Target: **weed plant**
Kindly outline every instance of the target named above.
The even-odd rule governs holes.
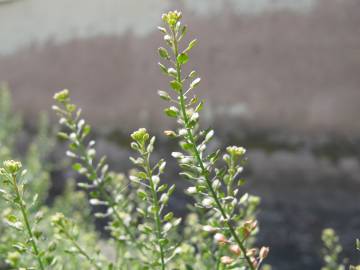
[[[162,16],[163,25],[159,29],[163,36],[165,45],[158,50],[161,60],[160,69],[169,79],[168,91],[159,90],[158,95],[168,103],[163,112],[177,123],[176,130],[165,130],[164,135],[178,142],[178,150],[171,154],[181,170],[178,181],[189,181],[190,186],[185,192],[195,202],[190,207],[191,213],[183,220],[175,215],[168,206],[176,187],[163,179],[167,164],[163,158],[155,159],[152,155],[156,146],[156,138],[143,128],[134,131],[130,136],[133,157],[129,157],[135,168],[126,174],[111,171],[105,157],[97,154],[95,141],[91,139],[91,126],[83,119],[81,110],[72,102],[69,90],[64,90],[54,95],[56,103],[52,108],[58,116],[61,129],[57,136],[68,143],[66,154],[71,160],[73,170],[79,174],[80,180],[76,182],[69,180],[64,193],[56,197],[51,205],[46,204],[49,195],[50,173],[54,165],[47,161],[54,142],[51,138],[47,122],[42,119],[38,134],[30,145],[24,159],[15,149],[16,136],[21,126],[20,118],[12,112],[9,91],[4,87],[0,92],[0,159],[2,166],[0,170],[0,212],[2,217],[0,225],[0,269],[74,269],[120,270],[124,269],[145,270],[223,270],[227,269],[244,270],[271,269],[263,264],[269,252],[269,247],[256,248],[255,237],[259,229],[256,214],[260,199],[245,192],[242,174],[246,151],[243,147],[230,145],[224,149],[209,150],[208,146],[214,135],[214,130],[200,126],[200,114],[206,103],[195,94],[201,80],[195,71],[186,72],[192,50],[197,44],[196,38],[186,45],[182,43],[188,28],[182,24],[180,11],[171,11]],[[322,270],[341,270],[345,268],[338,260],[341,249],[334,231],[328,230],[323,233],[325,266]],[[101,238],[93,225],[95,219],[103,219],[106,224],[104,228],[109,234],[109,238]],[[24,162],[10,160],[18,157]]]

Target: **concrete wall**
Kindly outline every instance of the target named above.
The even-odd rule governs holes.
[[[50,107],[53,92],[62,88],[70,88],[93,122],[114,127],[133,127],[150,122],[154,126],[164,122],[159,109],[160,102],[155,94],[157,89],[167,86],[156,65],[157,60],[156,49],[161,43],[161,36],[155,31],[161,12],[176,6],[184,11],[184,19],[190,26],[190,36],[199,38],[200,46],[194,50],[191,65],[195,66],[203,78],[201,92],[212,105],[207,117],[212,120],[229,116],[247,121],[256,126],[279,127],[307,132],[327,130],[349,134],[360,133],[360,122],[356,117],[360,112],[360,5],[358,0],[276,0],[181,1],[149,0],[125,1],[111,0],[97,1],[93,0],[81,1],[20,0],[3,2],[0,6],[0,80],[8,81],[14,92],[16,105],[30,115]]]

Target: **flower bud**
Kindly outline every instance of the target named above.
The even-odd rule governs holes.
[[[221,263],[226,264],[224,265],[228,265],[230,264],[234,261],[231,257],[227,256],[222,256],[221,259]]]
[[[59,102],[64,102],[68,100],[69,96],[69,90],[65,89],[59,92],[54,95],[54,99]]]
[[[206,198],[202,200],[202,205],[206,208],[211,208],[214,202],[215,201],[211,198]]]
[[[229,247],[229,251],[238,256],[241,254],[241,250],[239,246],[237,245],[232,245]]]
[[[218,244],[223,245],[229,242],[224,235],[220,233],[216,233],[214,236],[214,239]]]
[[[206,225],[202,227],[203,231],[212,233],[218,231],[218,228],[208,225]]]
[[[270,250],[269,247],[264,247],[264,246],[260,249],[259,256],[261,260],[265,259],[268,255]]]
[[[250,232],[254,230],[254,228],[255,230],[258,224],[257,220],[249,220],[244,223],[244,228],[248,230]]]
[[[12,160],[7,160],[3,162],[3,167],[4,165],[5,170],[12,174],[15,174],[19,172],[19,171],[22,167],[22,166],[21,162]]]
[[[160,177],[157,175],[153,175],[155,176],[151,176],[153,177],[151,178],[154,185],[157,186],[158,186],[158,185],[160,182]]]
[[[245,154],[246,153],[246,149],[242,147],[234,146],[230,146],[226,148],[227,152],[231,155],[237,156],[241,156]]]
[[[149,135],[146,129],[145,128],[141,128],[131,134],[131,138],[135,141],[140,142],[146,142],[148,140],[149,136]]]
[[[187,190],[187,193],[191,194],[195,194],[197,191],[196,187],[192,186],[194,187],[192,187],[187,188],[186,192]]]
[[[175,132],[171,130],[165,130],[164,133],[166,136],[171,137],[176,137],[177,136],[176,132]]]

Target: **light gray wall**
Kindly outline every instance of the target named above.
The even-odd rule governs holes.
[[[156,49],[161,43],[161,37],[155,30],[160,21],[161,12],[175,7],[183,10],[185,19],[190,26],[190,36],[199,37],[200,45],[193,53],[193,62],[204,79],[200,92],[210,101],[211,107],[206,116],[211,121],[229,116],[236,120],[243,120],[256,126],[295,129],[306,132],[326,130],[352,134],[360,132],[360,122],[356,119],[360,112],[360,15],[360,5],[358,0],[215,0],[180,1],[150,0],[89,0],[85,1],[18,0],[0,4],[0,80],[8,81],[14,92],[16,105],[30,115],[50,106],[52,93],[62,88],[70,88],[93,122],[107,126],[124,127],[137,126],[143,124],[161,125],[165,123],[159,111],[161,104],[155,94],[156,90],[167,86],[157,69]]]

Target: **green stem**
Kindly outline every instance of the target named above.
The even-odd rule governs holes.
[[[17,185],[16,176],[14,173],[12,176],[13,184],[17,198],[19,202],[20,208],[26,227],[33,250],[34,253],[37,259],[40,269],[43,270],[45,269],[39,255],[39,251],[32,232],[24,204],[22,199]]]
[[[108,201],[110,205],[109,205],[113,212],[117,220],[125,230],[126,234],[128,234],[131,240],[131,242],[135,244],[140,252],[144,255],[144,254],[141,247],[138,243],[135,236],[131,231],[125,223],[124,225],[123,219],[122,219],[117,211],[116,206],[115,208],[116,203],[114,200],[103,187],[102,182],[99,186],[99,190],[102,196]],[[98,176],[97,172],[93,167],[87,155],[86,150],[83,144],[81,143],[80,138],[76,139],[80,142],[79,145],[80,154],[85,158],[85,161],[87,168],[90,172],[90,174],[98,178]],[[69,121],[73,121],[70,115],[69,117]],[[75,132],[74,129],[73,132]]]
[[[209,177],[209,173],[206,169],[202,160],[195,141],[191,128],[189,128],[189,119],[186,112],[185,100],[184,98],[183,89],[181,89],[179,94],[180,96],[180,101],[179,103],[181,112],[183,116],[184,125],[187,131],[188,138],[192,146],[195,157],[201,169],[201,174],[205,179],[207,186],[210,191],[211,195],[215,202],[217,207],[225,221],[228,228],[231,234],[243,253],[246,260],[251,270],[255,270],[255,269],[250,259],[246,254],[246,249],[243,243],[238,236],[233,226],[229,221],[228,217],[223,208],[216,193],[213,188]],[[173,37],[173,49],[175,57],[176,64],[177,78],[176,78],[179,83],[182,84],[181,73],[181,68],[180,64],[177,59],[178,55],[178,47],[176,35],[175,30],[171,28]]]
[[[64,229],[64,233],[66,236],[71,242],[79,252],[81,254],[97,269],[100,270],[102,269],[97,265],[95,260],[90,257],[86,252],[86,251],[81,248],[73,237],[65,230]]]
[[[160,251],[161,267],[162,270],[165,270],[165,259],[164,250],[163,246],[160,241],[162,237],[161,225],[160,212],[159,214],[160,208],[158,199],[158,195],[156,191],[156,188],[152,180],[152,172],[149,159],[149,154],[147,154],[146,159],[145,168],[147,176],[149,180],[150,187],[154,203],[155,210],[154,213],[154,217],[156,229],[157,239],[158,237],[158,243]],[[142,150],[145,151],[145,149]]]

